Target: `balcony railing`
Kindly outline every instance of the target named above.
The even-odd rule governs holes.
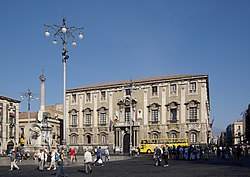
[[[175,119],[171,120],[170,119],[170,123],[177,123],[177,120]]]
[[[158,124],[159,122],[159,120],[150,120],[149,123],[154,124]]]
[[[192,122],[197,122],[199,120],[197,119],[187,119],[187,121]]]

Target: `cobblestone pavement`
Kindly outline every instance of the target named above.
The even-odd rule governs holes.
[[[93,173],[90,174],[86,174],[83,169],[83,163],[78,161],[78,162],[74,164],[70,164],[65,166],[65,170],[69,177],[82,177],[84,176],[101,177],[164,177],[168,176],[173,177],[250,177],[250,159],[246,157],[239,161],[228,160],[217,158],[213,156],[206,160],[187,161],[181,160],[170,160],[170,164],[168,168],[154,166],[155,162],[152,158],[152,155],[140,155],[140,156],[129,158],[127,156],[119,157],[111,157],[112,161],[105,163],[104,166],[93,166]],[[9,165],[0,165],[0,177],[47,177],[55,176],[55,171],[46,171],[41,172],[37,170],[37,164],[33,160],[33,163],[27,161],[22,163],[19,171],[16,170],[9,172]]]

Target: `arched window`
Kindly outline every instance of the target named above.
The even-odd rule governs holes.
[[[76,135],[72,135],[71,140],[71,144],[76,145],[77,143],[77,136]]]
[[[101,135],[101,144],[106,144],[107,142],[106,135]]]
[[[170,138],[177,138],[177,134],[175,133],[171,133],[170,136]]]
[[[77,126],[78,125],[78,121],[77,110],[73,109],[70,111],[70,118],[71,116],[70,125],[73,126]]]
[[[193,143],[197,142],[197,134],[193,132],[190,134],[190,142]]]
[[[178,114],[179,106],[180,104],[174,101],[172,101],[172,102],[166,105],[167,109],[169,112],[169,119],[170,123],[176,123],[178,119]]]
[[[90,126],[92,123],[92,110],[89,108],[87,108],[82,111],[83,113],[84,122],[83,122],[85,126]]]
[[[158,138],[158,134],[154,133],[152,135],[152,139],[157,139]]]
[[[108,109],[104,107],[102,107],[98,109],[97,110],[99,118],[99,123],[102,125],[106,125],[107,123],[107,111]]]
[[[158,141],[153,139],[158,139],[158,134],[156,133],[152,133],[151,136],[152,140],[153,138],[152,143],[156,143]]]
[[[186,103],[185,104],[188,111],[188,120],[191,122],[197,122],[197,121],[199,118],[199,108],[200,102],[196,100],[192,100]]]
[[[92,136],[88,135],[86,137],[87,144],[91,144],[91,137]]]
[[[149,111],[150,112],[151,112],[149,120],[151,123],[158,123],[160,120],[160,113],[159,115],[160,111],[160,107],[161,105],[157,103],[153,103],[148,106],[147,107]]]

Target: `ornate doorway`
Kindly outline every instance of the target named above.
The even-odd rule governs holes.
[[[130,134],[126,133],[123,138],[123,153],[129,153],[130,139]]]

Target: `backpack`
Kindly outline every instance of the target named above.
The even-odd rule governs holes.
[[[55,154],[55,161],[59,161],[60,159],[60,155],[57,151]]]

